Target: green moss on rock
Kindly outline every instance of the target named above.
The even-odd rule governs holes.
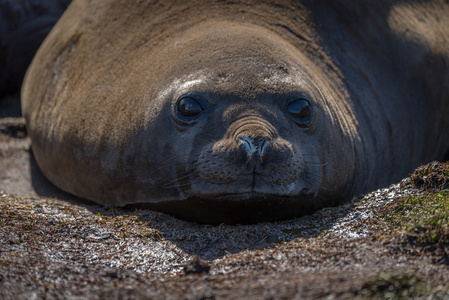
[[[449,244],[449,163],[441,163],[434,162],[420,167],[411,175],[411,183],[421,190],[417,195],[412,195],[393,203],[386,208],[384,212],[384,218],[394,226],[404,232],[410,242],[424,246]]]

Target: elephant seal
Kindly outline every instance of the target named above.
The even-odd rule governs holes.
[[[401,178],[421,163],[442,158],[449,147],[449,103],[448,6],[445,2],[394,1],[384,0],[369,4],[346,1],[197,1],[193,4],[174,1],[97,1],[75,0],[46,39],[28,70],[22,90],[22,106],[36,159],[45,176],[61,189],[101,204],[117,206],[136,205],[158,210],[192,221],[210,223],[247,223],[286,219],[312,213],[318,209],[339,204],[358,194],[389,184]]]

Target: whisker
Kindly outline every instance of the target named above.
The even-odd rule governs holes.
[[[189,184],[187,183],[182,184],[176,183],[177,184],[168,185],[168,184],[162,187],[164,189],[176,188],[180,188],[189,186]]]
[[[322,178],[322,175],[320,174],[315,174],[309,171],[305,170],[303,172],[308,175],[313,176],[320,179]]]
[[[162,186],[162,188],[166,188],[169,187],[172,183],[179,182],[184,179],[193,176],[197,176],[195,175],[199,174],[199,171],[194,171],[184,175],[171,180]],[[165,179],[161,180],[159,180],[158,183],[160,183],[164,181]],[[175,186],[170,186],[172,187],[174,187]],[[193,179],[194,181],[194,178]]]
[[[327,163],[318,164],[305,161],[304,161],[307,165],[308,166],[325,166],[329,163],[325,162]]]
[[[186,175],[181,177],[180,177],[172,180],[167,183],[162,187],[165,188],[171,184],[178,181],[189,177],[191,175]]]
[[[193,178],[190,183],[183,183],[176,180],[172,181],[173,184],[176,181],[176,184],[170,185],[169,184],[171,183],[167,183],[163,188],[179,188],[191,186],[191,183],[195,183],[196,179],[197,178]],[[180,177],[182,178],[186,177],[184,176],[185,177]]]
[[[164,161],[160,167],[155,170],[161,170],[159,169],[165,168],[176,164],[175,160],[174,162],[172,161],[178,157],[185,156],[190,156],[190,154],[177,154]],[[172,164],[168,164],[171,162],[173,162]]]

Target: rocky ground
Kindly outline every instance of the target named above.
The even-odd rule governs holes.
[[[355,299],[387,298],[449,299],[449,163],[433,163],[421,167],[399,183],[356,199],[344,206],[324,209],[312,215],[284,222],[230,226],[226,225],[210,226],[186,222],[161,213],[143,210],[129,210],[103,207],[75,198],[56,189],[42,176],[33,159],[22,118],[0,116],[0,299],[107,299],[176,298],[198,299],[243,298],[268,299],[296,298]]]

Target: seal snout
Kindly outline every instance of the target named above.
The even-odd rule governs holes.
[[[274,143],[272,142],[279,137],[276,130],[269,122],[262,118],[258,117],[246,117],[235,122],[230,127],[228,133],[224,136],[230,145],[234,145],[237,156],[245,159],[246,167],[251,162],[257,165],[263,163],[267,153]],[[249,167],[254,170],[255,166]]]
[[[280,137],[276,129],[268,121],[258,117],[247,117],[236,121],[230,125],[227,131],[221,139],[208,145],[204,148],[195,164],[197,173],[204,181],[217,185],[226,185],[227,192],[234,194],[253,192],[265,192],[269,190],[275,194],[288,194],[293,188],[292,183],[298,181],[304,169],[302,154],[294,148],[290,142]]]

